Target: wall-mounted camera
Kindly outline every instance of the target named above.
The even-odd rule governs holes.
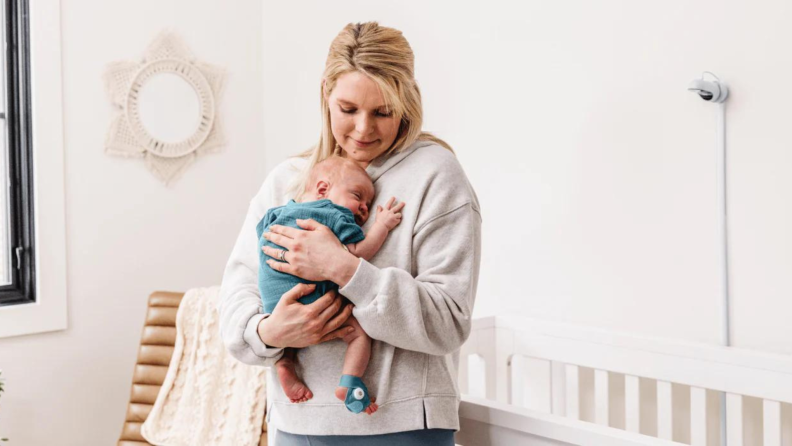
[[[721,103],[725,101],[728,95],[728,89],[725,84],[721,83],[713,74],[714,80],[706,80],[703,78],[694,80],[689,84],[688,89],[690,91],[696,92],[703,100],[716,103]]]

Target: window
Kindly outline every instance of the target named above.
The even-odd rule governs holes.
[[[18,167],[20,184],[26,181],[27,195],[18,192],[21,211],[14,211],[10,204],[0,207],[0,216],[13,215],[9,220],[14,225],[26,224],[29,243],[21,253],[22,265],[29,272],[29,276],[21,278],[36,290],[34,296],[25,297],[13,304],[0,305],[0,338],[67,329],[67,296],[64,167],[63,113],[60,0],[3,0],[3,11],[10,11],[0,23],[6,27],[13,10],[17,19],[25,19],[26,25],[15,25],[18,33],[26,26],[30,31],[22,41],[17,33],[17,55],[20,47],[26,50],[29,63],[21,66],[28,71],[27,93],[13,107],[27,107],[28,130],[20,130],[15,138],[29,145],[14,162],[27,165],[27,172]],[[14,274],[16,254],[11,248],[9,232],[0,236],[9,238],[0,254],[0,265],[10,265],[10,272]],[[0,128],[12,131],[11,118],[7,125],[0,121]],[[2,190],[0,196],[13,200],[12,195]],[[1,146],[0,154],[11,151]],[[8,134],[2,141],[14,141]],[[13,109],[9,107],[8,118],[12,117]],[[10,28],[6,28],[3,36],[8,36]],[[24,237],[24,233],[17,231],[17,237]],[[7,177],[4,170],[0,178]]]
[[[2,184],[0,219],[0,254],[0,306],[31,303],[35,302],[35,258],[32,185],[33,170],[31,112],[28,8],[28,0],[5,0],[3,6],[3,38],[5,46],[0,74],[3,86],[0,104],[0,143],[2,147]]]

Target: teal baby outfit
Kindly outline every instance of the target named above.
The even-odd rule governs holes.
[[[353,213],[349,209],[336,205],[326,198],[315,202],[298,203],[291,199],[287,205],[269,209],[256,228],[259,250],[259,272],[258,283],[265,313],[271,313],[282,295],[299,283],[316,284],[316,290],[298,300],[304,304],[312,303],[327,292],[339,289],[335,283],[328,281],[317,282],[305,280],[295,276],[277,271],[266,264],[267,258],[273,258],[264,254],[261,248],[267,246],[277,249],[284,249],[261,236],[273,224],[297,228],[296,219],[312,219],[330,228],[343,245],[360,242],[366,237],[355,221]],[[348,387],[345,406],[354,413],[360,413],[371,404],[367,388],[360,378],[344,374],[339,385]]]
[[[271,313],[282,295],[299,283],[316,284],[316,289],[311,293],[299,299],[302,304],[310,304],[329,291],[338,289],[337,285],[329,281],[316,282],[302,279],[295,276],[277,271],[267,265],[266,260],[273,257],[265,255],[261,248],[267,246],[277,249],[285,249],[261,237],[271,225],[279,225],[299,228],[296,223],[296,219],[312,219],[330,228],[343,245],[361,242],[365,237],[363,231],[356,223],[352,212],[348,209],[333,203],[328,198],[316,201],[301,203],[290,200],[286,205],[269,209],[256,227],[258,241],[259,267],[258,284],[265,313]]]

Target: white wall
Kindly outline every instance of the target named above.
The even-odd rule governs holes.
[[[791,31],[792,5],[780,0],[756,2],[632,2],[627,0],[506,2],[400,1],[209,2],[167,1],[113,2],[65,0],[63,29],[69,290],[69,330],[0,340],[0,364],[9,385],[0,410],[0,432],[19,444],[113,444],[122,425],[147,295],[157,289],[179,290],[217,283],[251,195],[274,163],[313,144],[319,133],[319,78],[330,41],[347,22],[373,20],[403,30],[416,52],[416,72],[424,97],[427,129],[451,142],[479,195],[484,215],[484,253],[476,314],[510,311],[634,332],[708,342],[718,342],[715,182],[715,109],[684,89],[703,69],[717,72],[732,88],[728,111],[730,232],[735,346],[792,353],[790,285],[784,278],[792,265],[792,208],[787,104],[792,92],[779,83],[792,75]],[[106,62],[139,57],[150,40],[163,27],[178,30],[202,60],[227,67],[231,75],[221,108],[230,142],[226,152],[200,159],[171,190],[163,187],[138,162],[104,156],[102,147],[111,113],[100,80]]]
[[[261,49],[261,3],[245,0],[219,2],[182,0],[121,2],[63,0],[62,17],[69,328],[60,332],[0,339],[0,365],[8,387],[0,402],[0,435],[9,437],[11,445],[107,445],[116,443],[123,424],[148,296],[154,290],[185,290],[191,287],[219,284],[223,268],[244,217],[248,202],[259,186],[266,170],[262,152]],[[164,28],[179,33],[200,60],[227,68],[228,76],[219,112],[224,122],[229,142],[222,153],[200,158],[174,185],[165,187],[138,161],[104,155],[104,142],[112,114],[101,79],[106,63],[117,60],[139,60],[150,41]]]

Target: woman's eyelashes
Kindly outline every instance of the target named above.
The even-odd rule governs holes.
[[[344,109],[343,107],[339,107],[339,108],[342,113],[349,114],[353,114],[357,112],[357,109],[353,108],[349,109]],[[393,113],[387,112],[378,111],[377,110],[376,115],[380,117],[391,117]]]

